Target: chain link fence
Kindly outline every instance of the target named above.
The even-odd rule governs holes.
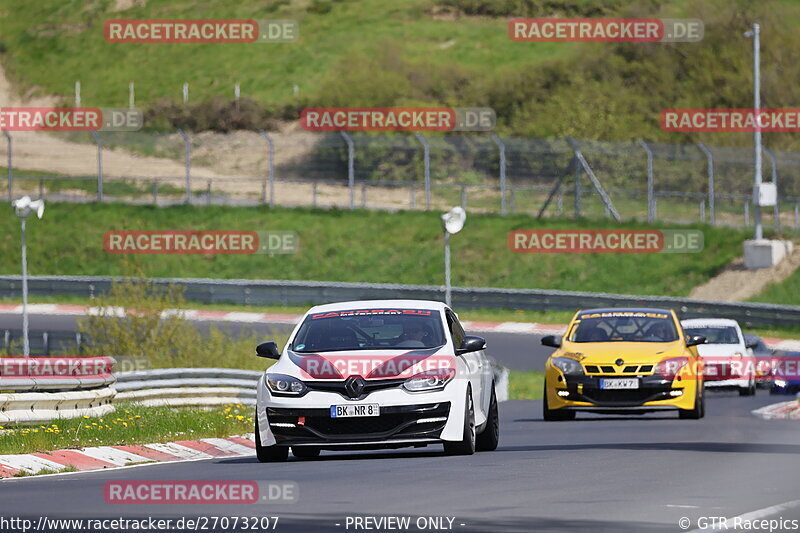
[[[703,222],[741,226],[753,223],[752,185],[754,169],[752,149],[645,142],[616,142],[563,139],[502,138],[487,134],[460,135],[281,132],[188,133],[179,130],[171,133],[129,132],[74,133],[6,132],[0,142],[0,166],[5,161],[8,199],[24,194],[54,200],[80,202],[109,201],[164,205],[180,203],[246,205],[273,205],[384,209],[444,209],[456,204],[478,212],[522,213],[545,216],[604,217],[673,222]],[[764,150],[764,180],[778,183],[779,204],[763,214],[766,227],[800,229],[800,153]]]

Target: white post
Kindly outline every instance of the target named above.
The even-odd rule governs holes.
[[[466,213],[464,209],[460,207],[455,207],[448,212],[442,215],[441,218],[443,224],[444,236],[445,281],[445,302],[449,308],[451,305],[451,279],[450,256],[450,236],[461,231],[466,220]]]
[[[129,108],[133,109],[135,106],[135,91],[134,82],[130,80],[129,85]]]
[[[81,85],[79,80],[78,79],[75,83],[75,107],[80,107],[81,103],[81,94],[80,96]]]
[[[183,103],[185,106],[188,102],[189,89],[189,85],[186,81],[183,85],[182,91],[183,97]]]
[[[21,218],[21,240],[22,246],[21,250],[22,270],[22,285],[23,307],[22,311],[23,333],[23,355],[28,358],[30,354],[29,337],[29,327],[27,307],[28,292],[27,281],[26,241],[26,219],[23,215]]]
[[[445,302],[448,307],[451,307],[451,278],[450,255],[450,233],[445,230],[444,245],[445,273]]]
[[[234,87],[234,91],[235,107],[237,113],[239,112],[240,108],[240,84],[237,82]]]
[[[754,188],[753,195],[755,227],[755,232],[754,239],[757,240],[763,239],[763,231],[761,213],[761,209],[758,200],[758,191],[762,182],[762,155],[760,121],[758,121],[760,106],[760,27],[757,23],[753,25],[753,54],[754,96],[754,112],[756,115],[756,127],[754,133]]]

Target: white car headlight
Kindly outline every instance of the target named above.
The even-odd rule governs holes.
[[[561,357],[555,357],[551,359],[551,363],[562,371],[566,375],[583,375],[584,373],[583,369],[580,363],[573,359]]]
[[[274,394],[292,396],[299,396],[303,394],[307,391],[306,385],[300,380],[291,376],[280,374],[273,374],[267,373],[265,381],[270,391]]]
[[[427,371],[415,375],[404,382],[402,386],[409,392],[423,392],[443,389],[446,384],[451,381],[455,374],[454,369],[439,369]]]
[[[787,383],[787,381],[782,379],[775,379],[774,381],[774,385],[777,387],[786,387]]]

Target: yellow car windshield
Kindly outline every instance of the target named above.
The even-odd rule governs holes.
[[[678,340],[678,334],[670,315],[648,316],[644,313],[627,315],[615,314],[605,314],[581,316],[576,321],[570,333],[569,340],[576,343],[597,342],[673,342]]]

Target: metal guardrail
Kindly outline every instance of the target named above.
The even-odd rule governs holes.
[[[77,362],[78,358],[69,358],[58,361],[55,366],[32,374],[27,367],[28,363],[38,364],[48,358],[33,357],[29,359],[18,357],[12,358],[0,358],[0,390],[27,391],[33,392],[44,391],[69,391],[100,388],[112,385],[115,381],[115,377],[111,370],[115,362],[114,358],[106,357],[83,357],[79,358],[85,367],[89,369],[96,368],[95,373],[76,373],[70,376],[68,366],[71,360]],[[45,375],[50,371],[54,375]]]
[[[133,402],[145,406],[161,406],[182,407],[186,406],[207,407],[231,404],[255,405],[258,379],[264,372],[246,370],[215,368],[176,368],[121,372],[117,374],[117,391],[116,402],[125,401]]]
[[[574,311],[581,308],[630,306],[672,308],[683,318],[710,316],[735,319],[744,325],[800,326],[800,306],[787,306],[761,303],[721,302],[675,297],[578,292],[553,290],[453,287],[452,292],[454,309],[517,309],[547,311],[552,310]],[[176,284],[185,287],[184,297],[190,301],[244,305],[290,305],[303,306],[342,301],[378,299],[420,299],[444,301],[444,288],[440,286],[304,281],[197,279],[183,278],[159,278],[151,280],[158,285]],[[81,276],[37,276],[29,278],[29,290],[31,294],[43,296],[66,295],[92,297],[108,292],[114,278]],[[0,297],[17,297],[21,288],[20,276],[0,276]]]
[[[45,423],[53,420],[73,418],[84,416],[97,417],[104,416],[114,411],[113,401],[116,393],[115,388],[105,387],[98,389],[81,391],[12,393],[0,394],[0,425],[6,426]]]

